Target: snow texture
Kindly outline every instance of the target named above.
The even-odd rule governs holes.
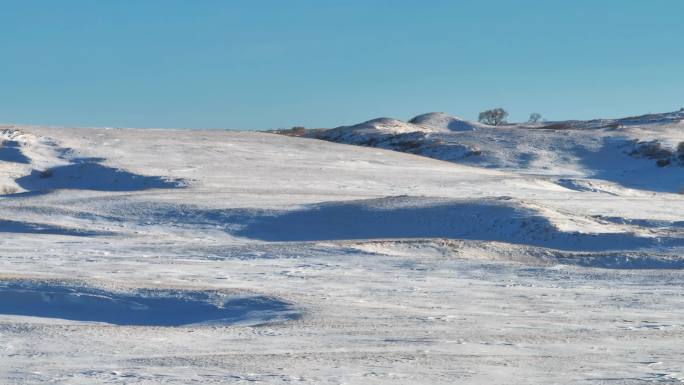
[[[684,140],[684,112],[637,117],[492,127],[439,113],[424,114],[407,122],[386,118],[328,130],[309,130],[292,137],[271,133],[200,130],[77,129],[0,125],[0,384],[8,384],[352,384],[607,384],[680,383],[684,381],[684,168],[676,146]]]

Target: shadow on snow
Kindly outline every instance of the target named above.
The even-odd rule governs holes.
[[[22,188],[29,191],[40,191],[60,189],[74,189],[104,191],[134,191],[150,189],[180,188],[186,186],[182,180],[169,180],[156,176],[147,176],[135,174],[124,170],[108,167],[98,163],[101,159],[96,158],[92,159],[88,158],[79,160],[71,164],[52,168],[46,171],[33,170],[30,175],[19,178],[14,181]]]
[[[290,304],[274,298],[254,295],[246,296],[221,296],[216,293],[197,291],[143,291],[131,294],[114,293],[98,289],[66,286],[59,284],[24,281],[0,281],[0,314],[65,319],[65,320],[99,322],[121,325],[158,326],[179,326],[197,324],[228,325],[254,325],[291,320],[299,317],[300,313]]]
[[[16,163],[25,164],[30,164],[30,159],[23,154],[19,147],[19,143],[15,141],[5,141],[4,143],[0,143],[0,161]]]
[[[130,212],[123,215],[138,215],[141,222],[180,227],[203,227],[222,230],[236,236],[271,242],[408,238],[445,238],[504,242],[553,248],[563,250],[585,250],[589,251],[618,250],[663,246],[682,245],[684,240],[678,238],[664,239],[640,237],[631,233],[591,233],[567,232],[559,229],[542,214],[508,199],[493,199],[465,201],[449,200],[425,200],[421,198],[396,197],[372,200],[326,203],[306,206],[296,210],[284,211],[251,210],[245,209],[207,210],[191,206],[174,206],[154,204],[126,207]]]
[[[595,170],[591,178],[604,180],[619,184],[624,187],[638,190],[675,193],[680,192],[684,187],[684,168],[675,164],[664,167],[657,167],[654,159],[636,158],[628,154],[633,147],[633,141],[620,137],[616,138],[604,138],[602,145],[598,151],[593,151],[583,148],[578,150],[578,154],[581,161],[588,169]]]
[[[13,233],[36,234],[43,234],[58,235],[87,237],[92,236],[112,235],[112,233],[103,231],[81,230],[83,229],[68,228],[46,224],[5,220],[0,220],[0,233]]]

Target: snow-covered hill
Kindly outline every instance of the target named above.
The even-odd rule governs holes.
[[[440,112],[433,112],[414,117],[409,122],[413,124],[430,128],[436,129],[441,132],[462,131],[472,131],[477,129],[486,127],[486,125],[474,122],[472,122]]]
[[[418,116],[406,122],[384,119],[377,122],[391,122],[389,126],[371,121],[360,125],[305,132],[304,136],[342,143],[369,146],[411,153],[456,163],[488,168],[509,170],[519,173],[547,176],[564,180],[560,185],[568,187],[567,180],[579,180],[576,184],[609,184],[612,191],[623,190],[625,194],[635,194],[627,190],[657,191],[678,193],[684,189],[684,110],[672,113],[656,114],[621,119],[551,122],[531,125],[513,124],[495,127],[466,121],[441,113],[432,113]],[[392,131],[388,126],[401,128]]]
[[[675,146],[684,139],[678,113],[614,121],[564,122],[568,127],[485,126],[434,112],[405,122],[385,118],[353,126],[302,134],[325,140],[269,133],[193,130],[79,129],[1,125],[0,168],[0,384],[208,384],[247,383],[358,384],[551,383],[614,382],[618,383],[675,382],[684,378],[679,364],[684,353],[684,274],[684,195],[672,193],[684,185]],[[672,163],[658,168],[656,161],[670,155]]]

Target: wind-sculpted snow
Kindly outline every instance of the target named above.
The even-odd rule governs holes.
[[[217,292],[154,290],[141,290],[131,293],[118,293],[95,288],[72,286],[54,282],[14,281],[0,281],[0,316],[9,315],[64,319],[64,320],[98,322],[120,325],[155,326],[177,326],[202,324],[221,325],[256,325],[291,320],[299,317],[299,311],[290,304],[274,298],[251,295],[228,295]]]
[[[91,161],[81,161],[67,165],[54,167],[44,171],[33,170],[30,174],[16,180],[17,185],[28,191],[40,191],[60,189],[74,189],[104,191],[136,191],[148,189],[164,189],[185,187],[185,182],[176,180],[170,180],[160,177],[139,175],[120,169],[110,167]]]
[[[648,253],[642,254],[638,254],[628,253],[630,254],[589,255],[578,257],[571,257],[562,259],[561,263],[593,268],[618,269],[628,270],[633,269],[642,269],[647,270],[660,269],[669,270],[673,269],[680,270],[684,269],[684,259],[674,256],[670,256],[662,257]]]
[[[50,224],[26,222],[7,220],[0,220],[0,233],[13,233],[53,235],[76,236],[81,237],[98,236],[111,235],[111,232],[103,231],[64,227]]]
[[[684,229],[684,220],[673,221],[655,220],[644,219],[634,218],[612,217],[599,215],[596,218],[603,221],[607,221],[620,224],[624,224],[635,225],[643,227],[652,228],[680,228]]]
[[[379,199],[322,203],[291,210],[232,209],[204,209],[192,206],[171,206],[160,204],[132,204],[113,211],[117,216],[137,215],[140,223],[186,228],[220,229],[235,236],[270,242],[291,242],[374,239],[439,238],[496,241],[569,250],[623,250],[640,248],[684,245],[684,238],[643,236],[627,231],[628,226],[620,227],[608,222],[537,207],[509,198],[455,200],[449,199],[414,197],[390,197]]]
[[[585,233],[578,231],[563,231],[542,213],[509,199],[470,200],[459,201],[399,197],[379,200],[348,202],[334,202],[311,206],[299,210],[259,215],[246,221],[246,226],[235,233],[240,236],[269,241],[309,241],[388,238],[447,238],[498,241],[571,250],[594,250],[631,249],[659,245],[663,242],[684,245],[684,240],[667,240],[641,237],[625,232]]]
[[[407,239],[403,240],[367,240],[342,242],[341,246],[351,243],[356,250],[379,255],[404,256],[409,255],[431,255],[446,258],[453,256],[460,258],[482,260],[482,259],[499,260],[500,256],[505,255],[507,261],[514,261],[529,266],[578,266],[591,268],[628,270],[632,269],[647,270],[674,269],[679,270],[684,269],[684,258],[677,254],[676,249],[665,248],[660,251],[651,250],[637,251],[612,250],[602,251],[591,251],[561,250],[510,244],[493,241],[432,239]]]
[[[3,171],[2,162],[20,164],[20,168],[14,167],[9,175],[22,175],[14,179],[15,185],[25,193],[64,189],[106,191],[136,191],[148,189],[165,189],[186,187],[187,183],[183,180],[137,174],[121,168],[112,167],[105,164],[106,159],[102,157],[84,157],[72,148],[60,146],[54,139],[26,134],[19,130],[3,130],[0,134],[0,171]],[[5,188],[0,194],[10,195],[19,191]]]

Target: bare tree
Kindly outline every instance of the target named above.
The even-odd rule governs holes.
[[[528,120],[528,123],[538,123],[542,121],[542,119],[543,119],[541,114],[536,112],[531,114]]]
[[[509,113],[502,108],[496,108],[494,109],[488,110],[480,113],[478,118],[479,122],[490,125],[497,126],[506,123],[506,119]]]

